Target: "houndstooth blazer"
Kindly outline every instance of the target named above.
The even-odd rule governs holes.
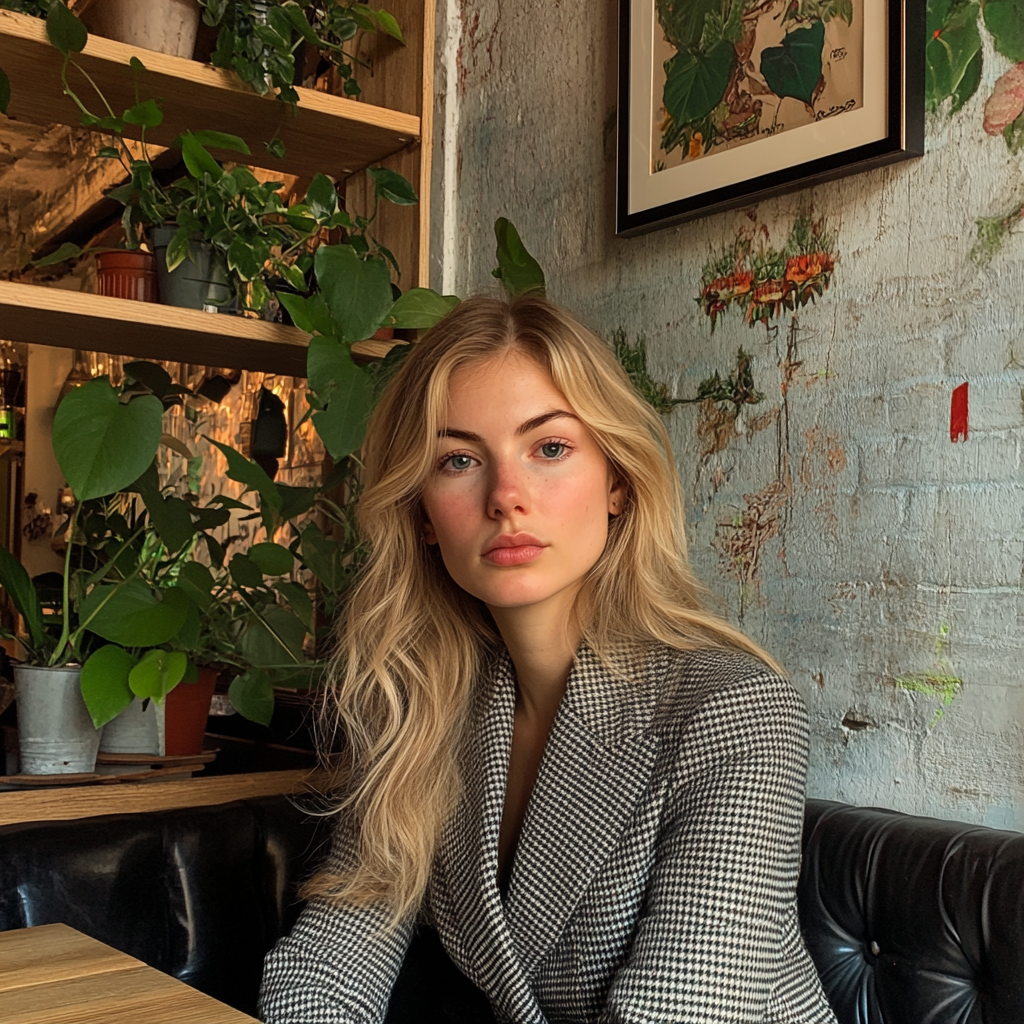
[[[808,720],[802,700],[789,684],[748,656],[720,651],[685,652],[655,647],[635,681],[616,679],[584,644],[576,658],[529,803],[504,901],[496,883],[498,838],[513,725],[515,678],[511,660],[504,655],[481,689],[475,711],[477,727],[466,754],[464,798],[443,833],[424,908],[454,963],[487,994],[499,1020],[527,1024],[551,1022],[836,1024],[799,931],[795,890],[799,871]],[[384,910],[337,908],[315,900],[305,908],[293,932],[268,954],[260,1002],[263,1019],[274,1024],[369,1024],[382,1021],[414,922],[383,938],[378,934]]]

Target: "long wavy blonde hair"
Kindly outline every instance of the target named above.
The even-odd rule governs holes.
[[[715,646],[744,650],[779,668],[757,645],[706,607],[705,596],[687,562],[682,495],[663,421],[638,394],[607,345],[558,307],[539,297],[523,296],[508,302],[485,297],[465,301],[425,335],[405,360],[370,419],[364,447],[365,483],[357,518],[370,553],[339,629],[338,648],[321,712],[325,748],[340,734],[346,750],[338,811],[348,827],[348,856],[310,879],[303,892],[358,906],[386,902],[394,925],[419,907],[442,828],[461,792],[458,760],[475,686],[501,641],[485,606],[452,582],[435,550],[424,543],[420,492],[436,465],[436,439],[445,422],[450,379],[463,366],[517,349],[543,367],[601,448],[625,490],[624,510],[610,521],[607,544],[580,591],[575,612],[582,636],[598,656],[614,662],[614,653],[657,641],[681,649]]]

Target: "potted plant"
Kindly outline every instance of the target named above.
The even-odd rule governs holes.
[[[379,30],[404,43],[399,23],[386,11],[372,9],[369,5],[348,0],[199,0],[205,24],[218,28],[217,44],[210,60],[215,66],[231,70],[261,95],[275,89],[281,101],[294,104],[299,100],[294,87],[303,77],[305,60],[296,61],[306,47],[314,49],[324,61],[336,68],[344,83],[343,90],[346,96],[355,96],[362,92],[354,77],[354,65],[367,65],[345,46],[360,30],[372,32]]]
[[[83,13],[83,20],[89,30],[100,36],[163,53],[190,59],[193,53],[199,23],[200,11],[195,0],[145,0],[144,4],[135,0],[95,0]]]
[[[103,377],[71,391],[60,403],[54,419],[54,450],[61,467],[79,502],[69,516],[61,599],[55,614],[45,614],[41,594],[11,553],[0,550],[0,581],[25,622],[25,662],[15,667],[23,772],[41,774],[91,771],[98,745],[97,716],[87,714],[80,687],[81,665],[99,638],[116,637],[143,646],[159,643],[180,628],[181,598],[155,594],[133,573],[120,573],[129,546],[118,545],[109,528],[117,513],[101,507],[102,500],[129,485],[152,460],[161,439],[162,404],[152,395],[127,396],[126,401]],[[82,542],[87,530],[102,541],[103,560],[97,564],[90,547]]]

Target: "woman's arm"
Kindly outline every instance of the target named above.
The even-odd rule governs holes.
[[[259,1001],[259,1018],[269,1024],[377,1024],[384,1020],[394,982],[409,946],[414,923],[411,917],[390,933],[384,931],[388,918],[387,908],[380,906],[361,908],[334,905],[316,897],[308,902],[291,933],[277,943],[266,959]],[[336,869],[344,858],[346,843],[336,831],[331,858]]]
[[[731,1024],[763,1021],[771,992],[793,966],[792,929],[801,846],[808,724],[804,703],[788,683],[768,672],[714,693],[671,742],[677,745],[681,783],[669,799],[650,885],[628,959],[614,977],[601,1020],[605,1024],[688,1022]]]

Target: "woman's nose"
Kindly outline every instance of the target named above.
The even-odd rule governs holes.
[[[511,515],[522,515],[529,511],[529,501],[526,481],[523,469],[515,459],[498,459],[492,465],[492,478],[490,492],[488,496],[488,514],[496,518],[507,517]]]

